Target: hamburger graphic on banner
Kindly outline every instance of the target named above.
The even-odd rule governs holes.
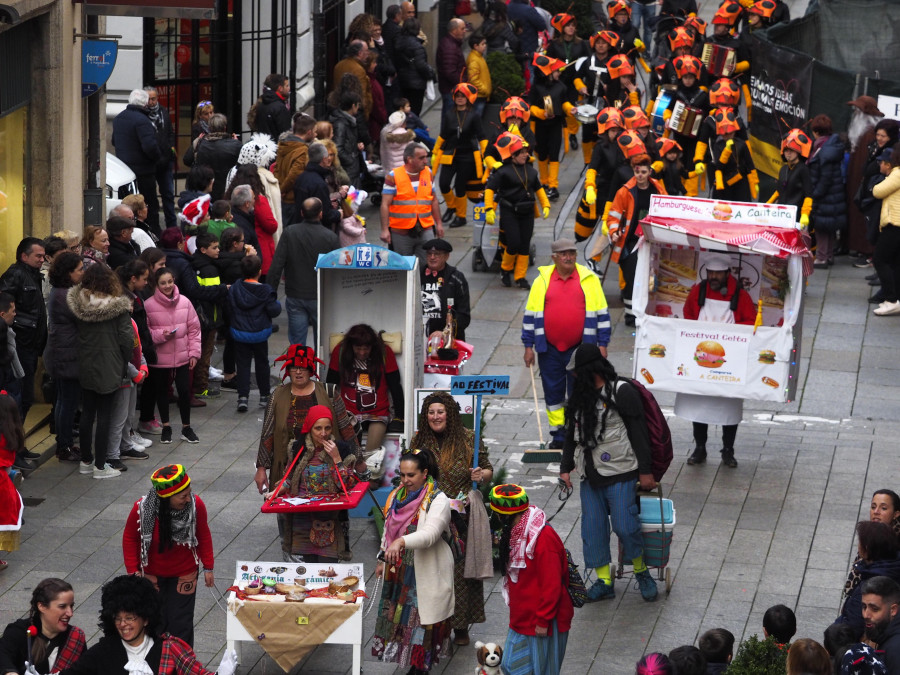
[[[714,330],[693,327],[679,329],[675,349],[675,358],[671,363],[676,378],[683,381],[700,381],[739,385],[746,381],[747,360],[750,337],[746,332],[732,331],[726,324]]]

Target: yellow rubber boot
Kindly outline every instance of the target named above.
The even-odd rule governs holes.
[[[466,218],[468,203],[466,196],[460,196],[456,198],[455,210],[458,218],[465,220]]]
[[[502,255],[501,268],[501,282],[503,286],[510,287],[512,284],[511,273],[515,266],[516,256],[508,253],[504,250]]]
[[[542,185],[549,185],[549,160],[540,160],[539,158],[538,163],[539,174],[540,180]]]
[[[548,187],[553,188],[558,188],[559,184],[558,176],[560,163],[558,162],[549,162],[549,178]]]
[[[699,185],[699,176],[694,176],[692,177],[684,178],[682,181],[686,191],[686,195],[691,197],[695,197],[698,195]]]
[[[515,261],[514,276],[515,280],[524,279],[527,273],[529,262],[529,255],[515,255]]]
[[[446,204],[446,209],[449,211],[456,211],[457,206],[455,194],[451,191],[446,193],[441,193],[444,199]]]
[[[571,147],[571,137],[576,137],[577,141],[577,135],[581,126],[577,120],[570,116],[566,116],[566,127],[563,135],[564,147],[564,152],[568,153]]]
[[[596,142],[592,141],[584,141],[582,144],[583,159],[585,164],[589,164],[592,156],[594,145],[595,147]]]

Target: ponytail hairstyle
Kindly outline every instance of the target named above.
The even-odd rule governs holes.
[[[38,604],[49,606],[61,594],[67,592],[73,592],[73,587],[68,582],[58,578],[48,578],[41,581],[33,590],[29,612],[29,617],[31,624],[38,628],[39,634],[41,633],[41,615]],[[31,663],[38,663],[47,658],[49,640],[38,637],[32,640]],[[4,395],[2,398],[11,398]]]
[[[421,449],[411,449],[401,455],[400,462],[407,461],[415,462],[420,471],[425,471],[429,477],[433,478],[436,483],[439,479],[440,471],[437,462],[433,453],[427,450]]]

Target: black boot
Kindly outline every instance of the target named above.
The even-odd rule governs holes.
[[[503,286],[507,287],[511,287],[512,283],[511,276],[511,271],[501,270],[501,282]]]
[[[734,457],[734,448],[723,448],[721,451],[722,463],[726,466],[730,468],[735,468],[739,465]]]
[[[705,444],[701,444],[697,443],[693,453],[689,457],[687,461],[688,465],[698,465],[706,462],[707,454]]]

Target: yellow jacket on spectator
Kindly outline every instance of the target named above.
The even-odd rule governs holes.
[[[492,92],[492,83],[489,69],[483,56],[473,48],[468,55],[466,64],[468,77],[468,82],[475,86],[478,92],[478,96],[484,98],[489,98]]]

